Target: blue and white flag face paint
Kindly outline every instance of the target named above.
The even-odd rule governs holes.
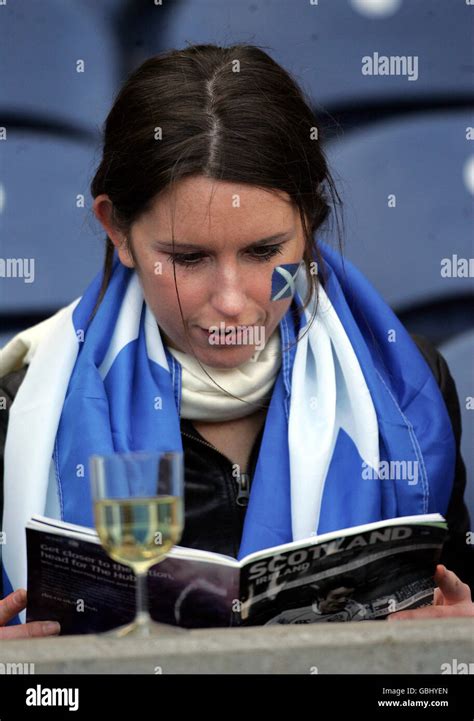
[[[419,351],[395,315],[359,271],[324,244],[320,243],[327,281],[313,295],[297,326],[293,305],[300,307],[308,291],[306,273],[290,268],[279,291],[294,293],[293,301],[280,323],[282,362],[273,390],[248,503],[238,558],[258,550],[319,534],[388,518],[434,512],[446,513],[454,479],[455,443],[448,413],[435,379]],[[82,296],[54,316],[32,359],[28,371],[11,408],[5,451],[3,576],[5,592],[27,586],[25,525],[33,514],[53,514],[67,522],[93,527],[93,511],[89,480],[90,455],[139,450],[158,451],[183,450],[180,432],[181,366],[163,344],[158,324],[144,300],[138,277],[115,258],[110,284],[93,321],[87,322],[100,290],[100,272]],[[392,463],[419,470],[406,478],[378,472]],[[318,312],[313,325],[307,326],[318,300]],[[56,509],[48,502],[52,494],[57,499]]]
[[[299,270],[304,265],[304,261],[300,261],[299,263],[294,263],[282,264],[275,267],[272,275],[271,284],[271,295],[270,300],[273,301],[294,297],[296,290],[296,278]]]

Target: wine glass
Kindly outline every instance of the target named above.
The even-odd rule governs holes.
[[[147,576],[149,568],[162,561],[173,546],[180,540],[184,526],[183,493],[183,453],[174,451],[160,452],[137,451],[104,455],[94,455],[90,457],[91,484],[96,529],[103,548],[111,558],[132,568],[136,577],[136,615],[133,622],[106,633],[116,637],[132,635],[143,637],[185,631],[185,629],[153,621],[148,611]]]

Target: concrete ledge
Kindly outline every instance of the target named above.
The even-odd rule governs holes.
[[[151,640],[117,639],[96,635],[66,636],[41,639],[2,641],[0,645],[0,663],[32,663],[36,674],[94,673],[143,674],[219,674],[236,673],[277,674],[282,673],[305,674],[315,673],[324,674],[441,674],[442,663],[474,663],[474,619],[453,618],[394,622],[380,621],[222,629],[201,629]]]

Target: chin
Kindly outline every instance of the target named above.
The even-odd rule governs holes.
[[[255,352],[254,348],[247,348],[245,351],[234,347],[222,350],[210,351],[206,353],[196,353],[196,356],[202,364],[220,370],[232,369],[240,366],[249,361]]]

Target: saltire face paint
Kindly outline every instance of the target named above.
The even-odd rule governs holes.
[[[295,282],[296,276],[300,268],[305,263],[302,259],[299,263],[294,263],[282,264],[275,267],[272,275],[271,294],[270,300],[274,301],[293,297],[295,292]]]

